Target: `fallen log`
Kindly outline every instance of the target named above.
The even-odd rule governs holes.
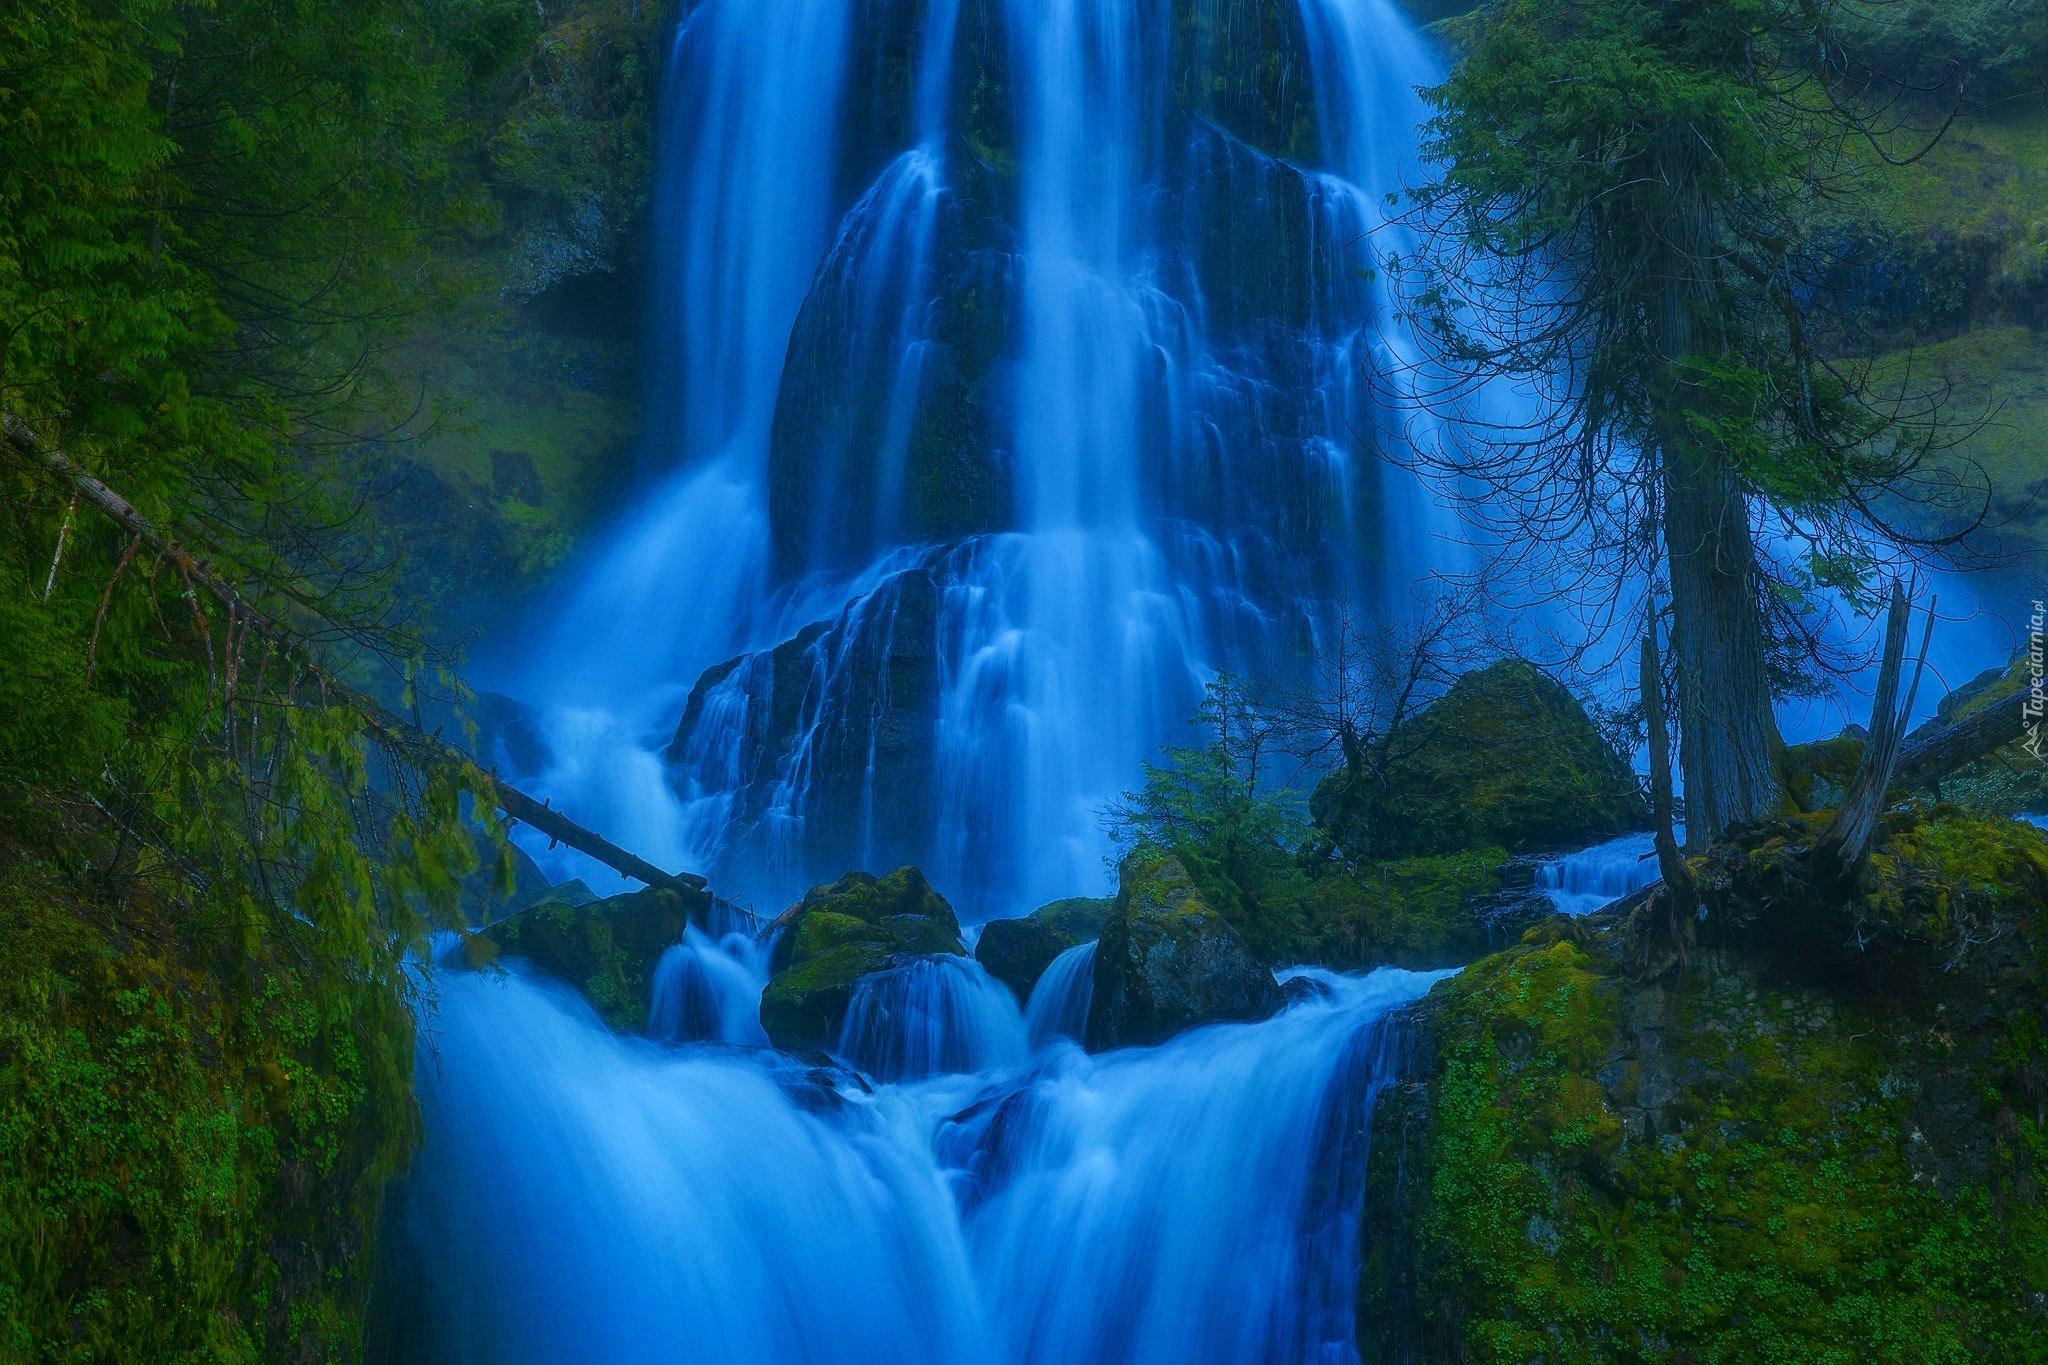
[[[0,431],[9,447],[35,461],[105,515],[171,562],[189,583],[224,606],[238,629],[254,631],[283,649],[297,653],[328,695],[338,695],[362,713],[380,743],[423,765],[450,763],[471,767],[484,778],[499,811],[645,885],[704,893],[708,879],[693,873],[671,874],[623,849],[499,779],[456,746],[405,721],[375,699],[336,678],[314,659],[308,637],[250,602],[205,561],[156,526],[125,499],[46,441],[16,415],[0,412]]]
[[[2029,722],[2040,718],[2027,715],[2028,691],[2023,689],[1977,711],[1961,721],[1924,734],[1907,742],[1901,753],[1892,786],[1898,790],[1912,791],[1930,788],[1944,776],[2012,744],[2027,734]]]

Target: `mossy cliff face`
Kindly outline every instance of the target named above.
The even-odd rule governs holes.
[[[910,957],[933,954],[965,955],[955,914],[916,868],[903,867],[882,878],[856,871],[829,885],[817,887],[777,918],[774,927],[779,934],[771,964],[773,975],[761,998],[761,1024],[776,1047],[796,1051],[834,1046],[858,979]]]
[[[396,995],[367,983],[319,979],[169,876],[139,877],[131,863],[105,874],[107,848],[83,858],[73,837],[47,844],[24,838],[19,812],[9,812],[0,841],[0,1360],[321,1360],[357,1358],[383,1181],[402,1166],[412,1128],[410,1015]]]
[[[2048,1220],[2040,1190],[2048,1117],[2042,973],[2048,946],[2048,845],[2029,827],[1944,809],[1892,822],[1860,898],[1841,909],[1819,909],[1784,876],[1803,851],[1795,824],[1717,851],[1701,865],[1707,913],[1681,962],[1661,904],[1547,924],[1439,987],[1410,1015],[1411,1079],[1389,1091],[1375,1115],[1360,1301],[1360,1348],[1365,1360],[1960,1361],[2045,1359],[2043,1290],[2048,1290]]]
[[[1519,660],[1506,660],[1461,677],[1444,696],[1395,730],[1389,741],[1384,787],[1337,772],[1319,785],[1310,805],[1318,824],[1353,856],[1400,857],[1493,846],[1516,852],[1578,847],[1643,826],[1646,811],[1634,775],[1569,691],[1532,665]]]
[[[644,1030],[649,1013],[651,978],[663,951],[679,940],[691,919],[701,920],[710,908],[709,896],[661,887],[576,905],[550,899],[503,919],[465,941],[463,961],[470,967],[486,967],[501,956],[519,956],[579,989],[609,1026],[622,1033]]]

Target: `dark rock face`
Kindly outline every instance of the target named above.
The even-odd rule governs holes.
[[[934,741],[940,686],[936,640],[939,590],[930,571],[916,568],[894,576],[828,623],[815,623],[781,646],[720,664],[698,679],[667,757],[682,781],[729,794],[732,804],[714,866],[722,881],[786,884],[807,869],[910,862],[922,856],[932,804]],[[786,865],[790,828],[800,828],[802,864],[793,870]]]
[[[680,938],[687,923],[708,914],[711,898],[664,888],[631,893],[578,906],[548,900],[511,915],[465,941],[465,958],[469,966],[481,967],[501,956],[518,956],[579,989],[611,1027],[621,1032],[644,1029],[650,1004],[649,990],[653,969],[663,952]]]
[[[974,956],[991,975],[1009,987],[1021,1005],[1027,1001],[1038,979],[1055,958],[1081,941],[1061,932],[1050,923],[1033,915],[1021,918],[992,921],[985,925],[975,947]]]
[[[1120,876],[1119,894],[1102,930],[1095,959],[1093,991],[1084,1041],[1090,1051],[1160,1042],[1185,1029],[1215,1021],[1252,1021],[1268,1017],[1283,1007],[1284,997],[1271,972],[1254,959],[1235,929],[1206,902],[1176,858],[1147,863],[1127,859]]]
[[[985,925],[975,947],[975,957],[992,976],[1008,985],[1021,1004],[1026,1003],[1040,976],[1061,953],[1099,936],[1114,901],[1110,898],[1070,898],[1047,904],[1026,917],[991,921]]]
[[[1516,852],[1579,847],[1644,826],[1647,811],[1634,775],[1568,690],[1524,660],[1506,660],[1462,677],[1444,696],[1397,730],[1391,742],[1401,756],[1393,762],[1385,795],[1353,790],[1342,771],[1322,780],[1311,800],[1311,811],[1320,826],[1353,856],[1388,857],[1441,853],[1490,845]]]
[[[1934,1359],[2038,1359],[2034,1264],[2047,1246],[2040,1135],[2048,1104],[2048,994],[2039,944],[2048,910],[2048,841],[2027,825],[1940,808],[1888,815],[1865,882],[1847,905],[1814,897],[1802,866],[1820,818],[1751,826],[1702,860],[1703,919],[1684,924],[1688,952],[1678,953],[1660,891],[1582,919],[1553,918],[1436,989],[1406,1016],[1407,1078],[1383,1094],[1373,1118],[1359,1294],[1359,1354],[1367,1363],[1456,1358],[1469,1341],[1487,1341],[1505,1358],[1605,1356],[1620,1322],[1671,1359],[1860,1357]]]
[[[858,979],[912,957],[934,954],[965,955],[955,914],[915,867],[902,867],[880,879],[863,872],[850,873],[830,885],[817,887],[774,921],[779,936],[771,963],[773,974],[761,1001],[761,1021],[773,1044],[787,1051],[834,1047]]]

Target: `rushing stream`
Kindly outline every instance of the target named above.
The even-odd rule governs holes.
[[[1385,969],[1362,979],[1316,974],[1329,989],[1262,1024],[1211,1026],[1160,1046],[1090,1057],[1056,1033],[1032,1052],[1015,1001],[971,966],[885,984],[895,1008],[937,1027],[908,1029],[870,1062],[907,1078],[870,1088],[848,1070],[713,1042],[668,1045],[610,1034],[572,991],[525,971],[440,976],[431,1050],[422,1065],[427,1144],[406,1218],[419,1280],[405,1355],[439,1361],[632,1362],[1107,1362],[1188,1365],[1349,1360],[1367,1118],[1394,1058],[1388,1011],[1424,991],[1437,977]],[[695,1011],[698,1030],[713,1037],[746,1034],[751,1001],[712,988]],[[666,996],[699,979],[674,971],[655,1003],[656,1026],[693,1013]],[[857,1055],[872,1039],[856,1014],[843,1050]],[[693,939],[677,955],[726,956],[715,944]]]

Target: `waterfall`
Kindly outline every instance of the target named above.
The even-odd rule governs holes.
[[[1428,54],[1381,0],[1279,0],[1271,53],[1247,51],[1229,1],[698,0],[679,21],[668,65],[652,216],[647,483],[628,511],[581,552],[498,688],[534,708],[527,745],[494,757],[574,815],[657,862],[706,870],[722,892],[770,909],[851,868],[919,864],[970,923],[1107,885],[1101,806],[1132,785],[1217,671],[1287,668],[1345,601],[1390,600],[1443,563],[1456,527],[1384,454],[1405,436],[1365,373],[1397,370],[1403,344],[1373,266],[1383,198],[1410,165]],[[426,1140],[391,1228],[407,1308],[387,1356],[426,1361],[941,1362],[1222,1365],[1350,1360],[1367,1119],[1391,1066],[1392,1013],[1436,978],[1396,971],[1326,979],[1267,1022],[1196,1029],[1158,1047],[1090,1056],[1079,1047],[1093,988],[1092,944],[1058,957],[1021,1013],[1011,993],[965,957],[900,959],[855,984],[833,1058],[763,1047],[764,945],[716,925],[690,927],[653,967],[646,1038],[614,1036],[576,995],[526,969],[436,975],[417,1065]],[[564,851],[532,848],[550,870],[617,886]]]
[[[1661,874],[1656,859],[1653,834],[1646,832],[1625,835],[1541,864],[1536,871],[1535,886],[1547,894],[1560,912],[1572,915],[1588,914],[1657,881]],[[1682,845],[1685,833],[1681,825],[1675,834]]]
[[[1045,1046],[1060,1038],[1078,1040],[1082,1035],[1092,997],[1096,942],[1092,940],[1064,951],[1049,964],[1034,986],[1026,1006],[1025,1017],[1031,1045],[1036,1048]]]
[[[1248,50],[1231,6],[1146,0],[1039,0],[887,6],[844,0],[703,0],[679,24],[669,67],[655,190],[648,449],[658,475],[630,513],[578,558],[517,673],[492,684],[537,706],[548,761],[523,777],[574,814],[657,860],[707,871],[726,892],[772,907],[853,867],[916,862],[971,921],[1106,887],[1102,806],[1132,786],[1216,673],[1285,671],[1345,602],[1400,603],[1415,580],[1464,564],[1458,522],[1387,454],[1415,434],[1388,386],[1412,357],[1380,258],[1407,248],[1384,203],[1410,176],[1433,56],[1388,0],[1281,0],[1273,52]],[[535,850],[549,868],[616,885],[566,852]]]
[[[651,999],[647,1030],[649,1037],[672,1043],[711,1041],[765,1047],[769,1041],[760,1024],[759,1004],[766,966],[766,949],[744,933],[729,934],[717,942],[695,925],[689,925],[682,941],[668,948],[658,962],[651,985]]]
[[[838,1052],[851,1063],[882,1081],[912,1080],[943,1073],[977,1072],[1022,1062],[1027,1050],[1025,1024],[1010,991],[970,958],[931,956],[861,978],[842,1027]]]
[[[1217,1365],[1350,1359],[1364,1137],[1374,1096],[1389,1077],[1389,1014],[1438,978],[1390,970],[1333,981],[1331,998],[1301,1003],[1263,1024],[1207,1027],[1155,1048],[1090,1057],[1062,1043],[1036,1064],[867,1088],[845,1072],[709,1044],[669,1046],[611,1035],[575,995],[512,964],[503,975],[441,974],[419,1070],[426,1140],[398,1223],[419,1315],[392,1354],[407,1361],[620,1362],[677,1356],[710,1365],[862,1361]]]

